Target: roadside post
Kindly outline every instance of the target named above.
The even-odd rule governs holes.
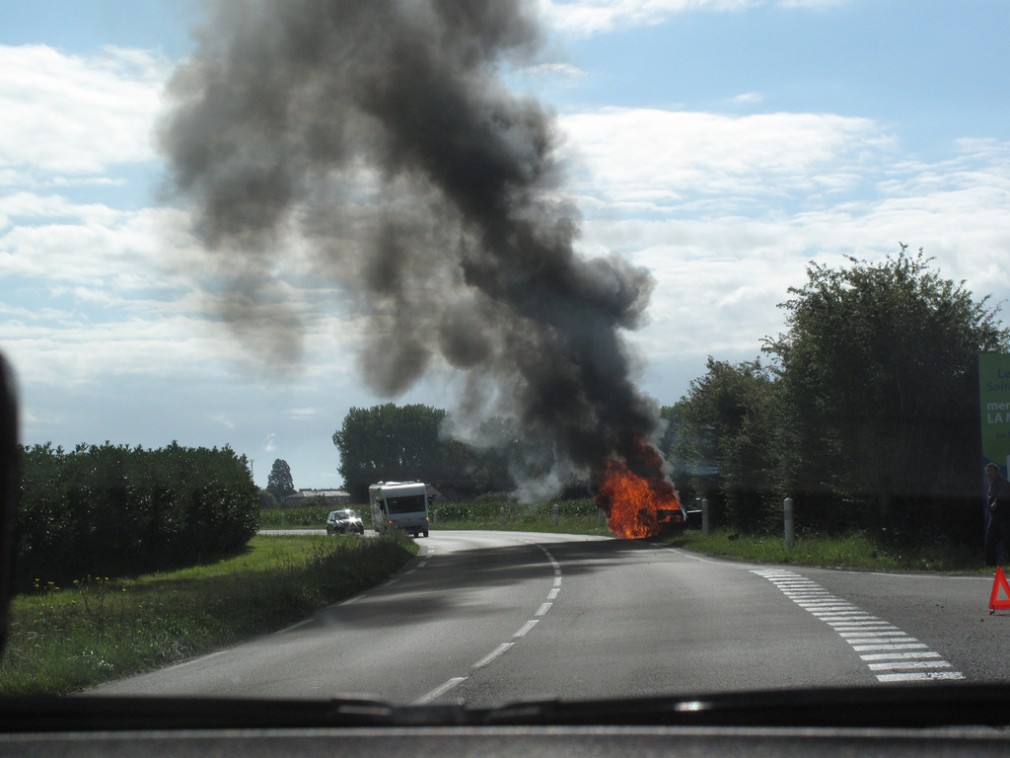
[[[792,498],[786,497],[783,503],[784,525],[784,541],[787,548],[793,547],[795,541],[794,528],[794,504]]]
[[[708,536],[710,529],[709,506],[709,502],[707,498],[701,499],[702,523],[702,532],[703,536]]]
[[[553,522],[556,526],[559,522],[559,510],[560,512],[559,504],[556,503],[552,505],[552,514]]]

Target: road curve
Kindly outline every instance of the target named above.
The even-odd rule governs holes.
[[[984,578],[930,578],[764,566],[717,560],[640,541],[569,535],[511,532],[435,531],[418,542],[421,554],[384,584],[278,632],[173,667],[97,687],[95,694],[193,695],[315,698],[364,693],[400,703],[462,701],[479,706],[550,695],[570,699],[816,686],[885,685],[892,681],[979,681],[1010,678],[1002,651],[1010,615],[987,616],[988,581]]]

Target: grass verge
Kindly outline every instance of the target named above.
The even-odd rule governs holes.
[[[287,508],[283,507],[269,508],[261,508],[259,515],[259,529],[297,529],[308,528],[321,529],[325,528],[328,514],[337,507],[304,506]],[[354,509],[365,519],[367,508],[363,511],[360,506],[346,506]]]
[[[18,596],[13,602],[7,649],[0,664],[0,695],[68,694],[106,681],[189,658],[261,633],[277,630],[327,605],[338,602],[382,581],[418,552],[414,542],[398,534],[376,539],[306,535],[285,537],[254,537],[244,554],[204,566],[122,580],[92,577],[63,588],[39,578],[36,593]]]
[[[515,531],[550,532],[575,534],[606,535],[610,534],[603,516],[591,499],[564,500],[532,504],[520,504],[506,496],[484,496],[470,502],[435,505],[431,510],[432,529],[477,529]]]
[[[664,541],[668,544],[714,556],[764,563],[803,565],[832,568],[989,574],[993,570],[982,565],[980,549],[943,544],[925,545],[903,549],[882,545],[863,533],[837,537],[806,536],[797,538],[791,549],[786,547],[781,537],[731,534],[723,531],[713,531],[706,537],[699,531],[690,530]]]
[[[801,565],[833,568],[990,574],[993,569],[983,566],[981,547],[957,546],[940,542],[902,549],[861,534],[832,537],[809,535],[798,537],[792,548],[786,548],[782,538],[777,536],[738,535],[716,530],[704,537],[700,530],[689,530],[680,535],[659,540],[668,544],[715,556],[761,563]],[[432,510],[432,529],[476,529],[536,531],[599,535],[610,535],[605,522],[591,499],[568,500],[555,503],[520,505],[506,496],[486,496],[470,502],[437,505]]]

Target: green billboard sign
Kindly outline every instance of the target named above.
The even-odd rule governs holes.
[[[1007,475],[1010,464],[1010,354],[983,354],[979,355],[980,420],[981,424],[982,451],[986,463],[993,462],[999,465],[1003,474]]]

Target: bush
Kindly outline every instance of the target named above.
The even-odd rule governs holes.
[[[23,448],[18,535],[18,587],[25,590],[36,579],[65,581],[90,576],[121,576],[189,565],[235,553],[244,546],[257,529],[259,498],[245,459],[229,449],[184,448],[175,443],[158,451],[107,444],[100,446],[80,445],[71,452],[46,444]]]

